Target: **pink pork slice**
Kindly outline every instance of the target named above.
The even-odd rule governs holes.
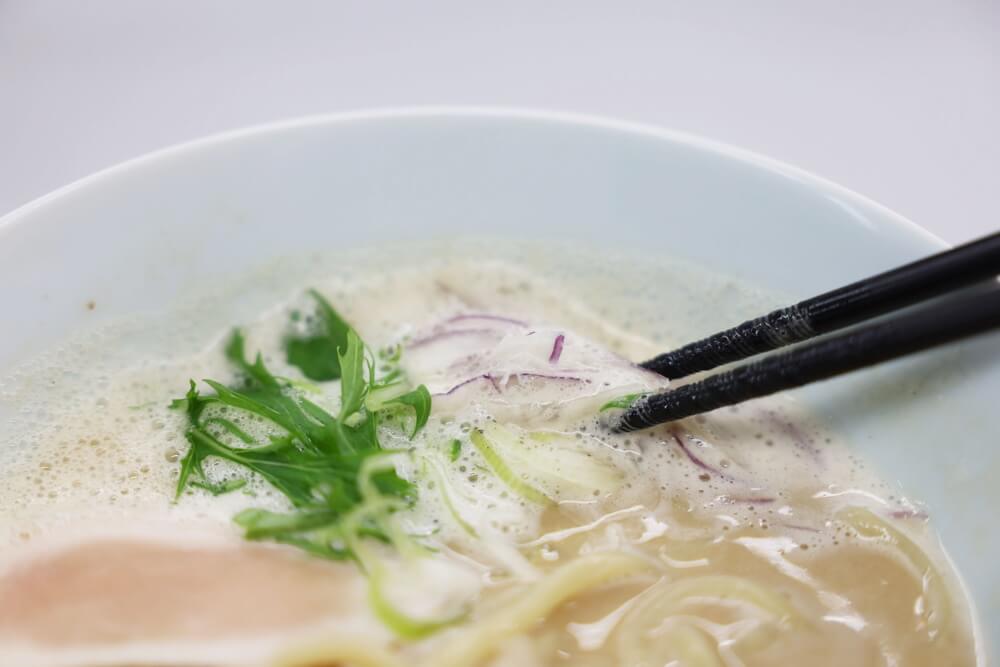
[[[106,540],[80,544],[13,567],[0,577],[0,646],[5,641],[29,641],[50,646],[112,644],[130,641],[191,640],[254,636],[309,627],[324,620],[348,616],[357,611],[357,572],[354,566],[311,559],[288,549],[259,545],[215,547],[185,547],[153,542]]]

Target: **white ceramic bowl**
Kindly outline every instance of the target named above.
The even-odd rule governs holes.
[[[0,221],[0,371],[85,327],[122,316],[164,308],[193,282],[232,275],[305,248],[465,234],[574,240],[696,260],[767,288],[802,298],[943,248],[943,243],[884,208],[808,173],[738,150],[674,132],[563,114],[471,109],[425,109],[362,113],[303,119],[224,134],[154,153],[91,176],[13,212]],[[943,538],[974,596],[982,623],[981,639],[1000,635],[1000,539],[992,521],[1000,489],[1000,336],[988,336],[961,346],[959,352],[934,353],[801,391],[800,396],[910,493],[927,502]],[[93,312],[82,306],[90,299],[101,305]]]

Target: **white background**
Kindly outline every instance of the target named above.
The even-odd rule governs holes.
[[[512,105],[602,114],[693,132],[764,153],[824,175],[885,204],[953,243],[1000,228],[1000,65],[1000,2],[996,0],[946,0],[607,2],[479,1],[248,2],[0,0],[0,214],[97,169],[160,147],[226,129],[298,115],[396,105],[435,104]]]

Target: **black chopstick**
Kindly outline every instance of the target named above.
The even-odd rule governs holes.
[[[825,293],[760,317],[644,362],[641,366],[672,379],[676,379],[843,328],[931,298],[1000,274],[1000,232],[984,238]]]
[[[617,431],[634,431],[828,378],[1000,327],[1000,284],[994,279],[982,290],[972,290],[906,314],[762,359],[684,386],[639,400],[624,412],[614,427]]]

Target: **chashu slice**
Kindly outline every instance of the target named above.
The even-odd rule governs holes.
[[[332,631],[379,644],[390,641],[387,632],[369,613],[363,576],[353,564],[322,561],[284,547],[228,542],[218,544],[186,546],[162,541],[102,538],[64,546],[12,562],[0,574],[0,664],[26,667],[121,665],[259,665],[298,640],[321,637]]]

